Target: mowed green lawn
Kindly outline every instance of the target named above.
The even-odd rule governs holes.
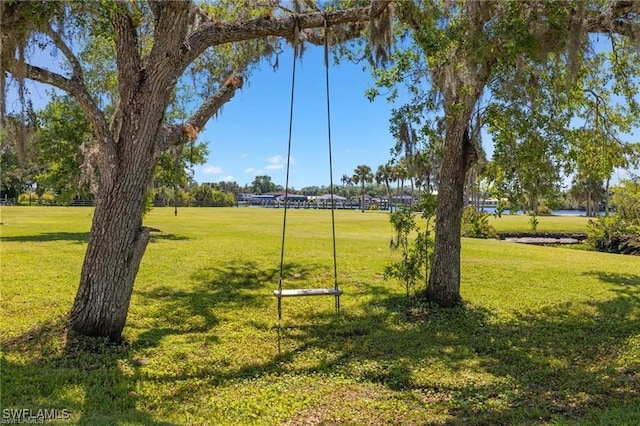
[[[0,220],[2,273],[0,340],[2,354],[0,416],[12,409],[67,409],[74,424],[94,425],[277,424],[640,424],[640,258],[560,248],[527,246],[502,241],[463,239],[461,292],[466,304],[450,311],[408,303],[401,284],[383,280],[384,267],[400,255],[388,249],[391,231],[387,215],[381,212],[336,211],[339,283],[344,291],[341,316],[335,316],[332,297],[283,299],[283,321],[278,328],[276,301],[272,294],[278,283],[283,210],[252,208],[182,208],[176,218],[170,208],[156,208],[147,215],[144,223],[161,231],[154,232],[138,274],[124,335],[127,344],[119,346],[66,335],[65,318],[73,303],[91,221],[91,208],[2,207]],[[289,210],[285,252],[285,288],[333,286],[330,211]],[[584,231],[586,218],[539,218],[538,231]],[[491,221],[498,230],[528,230],[528,217],[520,216]]]

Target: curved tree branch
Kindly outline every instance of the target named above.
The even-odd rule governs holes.
[[[68,78],[49,70],[28,64],[19,64],[17,60],[10,58],[6,58],[4,64],[8,72],[13,72],[18,68],[24,70],[24,76],[29,79],[61,89],[74,97],[81,107],[94,129],[97,142],[105,154],[98,166],[100,167],[101,175],[103,179],[109,179],[110,173],[109,163],[115,158],[115,148],[112,135],[109,131],[106,119],[102,111],[98,107],[86,88],[82,80],[74,72],[74,77]]]
[[[373,1],[369,7],[350,8],[346,10],[326,13],[318,12],[288,16],[283,18],[260,18],[249,21],[226,23],[207,21],[201,24],[199,28],[188,35],[180,60],[183,68],[187,66],[209,47],[222,44],[270,36],[281,36],[291,41],[295,36],[296,28],[305,29],[324,27],[326,18],[328,25],[356,24],[354,29],[344,31],[341,36],[330,41],[333,44],[359,36],[362,32],[362,26],[356,25],[368,20],[377,18],[390,4],[391,0]],[[170,146],[181,145],[193,140],[192,131],[199,132],[211,117],[215,115],[225,103],[229,101],[243,84],[242,75],[236,74],[228,78],[218,91],[203,103],[184,125],[175,124],[163,126],[157,147],[157,156]],[[324,34],[307,32],[303,34],[305,41],[315,44],[324,44]]]
[[[63,54],[71,66],[72,72],[72,78],[76,80],[83,81],[83,74],[81,65],[77,58],[73,53],[69,47],[64,41],[60,34],[53,29],[49,24],[44,30],[44,33],[51,38],[55,45]]]
[[[598,14],[587,19],[586,26],[587,31],[593,33],[614,33],[637,40],[640,38],[640,24],[638,17],[640,14],[640,3],[636,1],[616,1],[611,3],[610,7]]]
[[[210,118],[214,116],[226,102],[228,102],[243,85],[243,77],[239,74],[234,74],[227,79],[217,92],[204,101],[198,109],[187,121],[184,125],[167,125],[162,129],[162,133],[159,139],[158,148],[156,151],[158,155],[171,146],[181,145],[190,141],[193,142],[199,131],[203,128]]]
[[[209,97],[188,120],[187,123],[197,129],[202,129],[209,119],[217,113],[223,105],[231,99],[235,95],[236,91],[242,87],[244,82],[242,77],[240,74],[236,74],[229,77],[215,94]]]
[[[25,78],[56,87],[68,93],[78,101],[87,117],[95,128],[99,137],[108,139],[108,135],[105,117],[102,112],[98,107],[81,80],[74,78],[68,78],[46,69],[29,64],[18,64],[18,61],[14,59],[7,59],[5,63],[9,72],[13,72],[17,67],[24,66]]]
[[[362,22],[377,18],[391,2],[391,0],[379,0],[366,7],[356,7],[334,12],[315,12],[304,14],[292,15],[280,18],[270,18],[262,17],[253,20],[229,23],[217,22],[205,22],[195,31],[188,35],[180,60],[183,70],[209,47],[229,43],[273,36],[277,36],[292,39],[297,28],[303,29],[324,27],[325,20],[329,26]],[[314,37],[310,42],[321,43],[321,40]]]

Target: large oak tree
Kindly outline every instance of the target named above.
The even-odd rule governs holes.
[[[198,132],[242,86],[247,71],[261,59],[277,51],[278,41],[323,43],[325,24],[330,28],[331,43],[360,35],[369,20],[381,28],[380,20],[389,19],[389,1],[381,1],[360,7],[319,11],[312,2],[257,2],[251,6],[236,7],[236,3],[223,1],[200,6],[189,1],[118,1],[90,2],[2,1],[2,74],[1,83],[4,117],[5,72],[20,80],[29,79],[56,87],[76,100],[92,126],[94,139],[92,154],[99,182],[95,211],[78,290],[70,317],[70,328],[81,334],[120,340],[125,323],[135,278],[149,239],[149,231],[142,223],[145,198],[157,159],[169,148],[193,142]],[[191,76],[206,96],[192,115],[182,123],[167,121],[167,110],[173,99],[179,83],[186,75]],[[29,62],[30,54],[39,53],[41,58],[53,50],[62,61],[61,66],[43,67]]]
[[[451,306],[460,302],[460,265],[461,243],[460,236],[465,176],[477,157],[476,135],[483,124],[481,106],[487,106],[483,99],[497,96],[501,92],[526,99],[528,88],[535,96],[538,73],[548,73],[554,67],[564,68],[566,85],[551,100],[562,103],[563,90],[573,90],[573,74],[583,60],[594,51],[594,40],[590,35],[598,32],[615,39],[624,38],[637,41],[640,34],[640,2],[622,1],[606,1],[600,2],[543,0],[508,1],[449,0],[449,1],[399,2],[397,15],[409,29],[412,39],[405,49],[397,54],[397,66],[386,72],[378,72],[380,86],[390,87],[403,80],[414,96],[398,125],[409,119],[421,125],[427,138],[432,137],[444,128],[444,138],[438,188],[433,266],[424,298],[443,306]],[[630,71],[633,77],[639,72],[620,58],[614,58],[612,78],[622,86],[621,95],[634,96],[633,84],[624,84]],[[563,117],[552,117],[557,111],[546,110],[550,113],[546,118],[558,122]],[[511,107],[524,107],[524,103],[512,102]]]

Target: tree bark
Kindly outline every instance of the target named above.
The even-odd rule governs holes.
[[[120,341],[122,331],[125,325],[134,281],[149,239],[149,232],[147,228],[142,227],[142,203],[135,200],[143,199],[147,180],[142,175],[147,173],[138,173],[134,175],[121,174],[114,187],[96,207],[88,246],[82,269],[79,288],[71,313],[71,328],[82,335],[107,337],[113,341]]]
[[[450,307],[460,303],[460,277],[461,227],[463,204],[463,195],[465,183],[465,153],[470,143],[467,130],[469,120],[463,116],[453,120],[448,120],[445,139],[439,189],[437,200],[435,228],[435,239],[432,269],[425,295],[427,300],[443,307]]]
[[[444,96],[444,111],[446,118],[444,144],[436,209],[434,249],[432,267],[428,285],[424,295],[427,301],[435,303],[443,307],[451,307],[461,302],[460,290],[461,272],[461,226],[464,201],[465,178],[468,170],[477,160],[477,152],[468,130],[473,112],[495,64],[495,58],[487,57],[484,62],[462,61],[452,62],[435,71],[434,76]]]
[[[609,194],[610,182],[610,177],[607,177],[606,182],[605,188],[605,192],[604,197],[605,195],[604,213],[605,217],[609,217],[609,204],[610,198]]]
[[[162,128],[162,117],[169,102],[168,91],[164,90],[169,84],[166,77],[146,81],[145,72],[140,70],[140,90],[134,88],[129,100],[120,104],[116,159],[109,164],[112,170],[107,177],[102,176],[87,249],[82,268],[79,287],[71,313],[70,323],[71,329],[83,335],[106,337],[113,341],[119,341],[125,324],[134,282],[149,239],[149,231],[142,226],[145,199],[145,195],[151,179],[157,154],[157,140]]]
[[[179,51],[187,32],[187,4],[167,2],[157,6],[156,38],[153,51],[144,63],[140,58],[136,29],[132,18],[116,12],[111,19],[115,34],[118,71],[118,102],[108,138],[98,139],[103,154],[100,169],[100,185],[87,250],[82,268],[79,287],[70,316],[70,328],[83,335],[106,337],[113,341],[120,341],[122,331],[125,325],[134,282],[149,239],[149,231],[142,226],[145,198],[157,158],[161,153],[159,141],[168,139],[168,134],[177,133],[175,129],[163,126],[165,111],[170,102],[171,90],[181,72],[180,67],[168,52]],[[105,155],[104,149],[113,146],[112,155]],[[182,142],[189,139],[180,131]]]

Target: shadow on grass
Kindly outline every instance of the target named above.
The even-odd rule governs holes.
[[[184,383],[162,408],[177,406],[189,397],[188,380],[194,379],[211,387],[252,378],[285,375],[310,375],[347,377],[347,386],[367,382],[385,387],[412,405],[412,410],[425,410],[427,405],[438,405],[448,413],[448,424],[529,424],[582,421],[610,410],[614,402],[630,411],[639,408],[640,354],[633,355],[628,343],[638,338],[640,327],[640,286],[635,285],[634,276],[592,273],[606,285],[613,285],[614,296],[610,300],[548,306],[502,318],[481,307],[466,304],[452,309],[442,309],[412,301],[379,285],[362,285],[360,290],[372,297],[360,314],[311,314],[299,311],[280,329],[273,328],[274,339],[283,339],[283,350],[261,362],[196,369],[193,374],[167,375],[153,379],[157,382]],[[81,415],[78,424],[140,423],[162,424],[140,408],[145,401],[137,400],[136,385],[145,378],[137,373],[134,349],[158,346],[164,336],[197,332],[198,339],[214,331],[221,314],[241,309],[256,310],[274,302],[270,292],[277,284],[279,270],[249,262],[201,269],[193,273],[194,284],[189,290],[166,287],[141,294],[156,306],[152,323],[131,346],[110,346],[95,340],[67,339],[62,319],[40,327],[4,345],[3,368],[3,406],[38,408],[66,408]],[[318,266],[288,264],[284,274],[292,280],[317,273]],[[336,410],[355,402],[338,399],[322,403],[335,405]],[[248,319],[243,326],[265,329],[263,321]],[[609,424],[616,424],[624,414],[614,414]],[[38,401],[46,401],[51,406],[41,407]]]
[[[3,389],[2,402],[3,409],[14,410],[28,409],[35,413],[39,410],[55,410],[59,413],[66,409],[73,424],[86,425],[137,424],[168,426],[174,424],[155,419],[152,415],[137,408],[136,379],[134,375],[124,373],[122,367],[132,357],[129,345],[112,345],[102,339],[79,337],[67,331],[67,322],[63,317],[38,326],[4,344],[1,361]],[[30,419],[22,419],[23,424]]]
[[[33,235],[24,235],[18,236],[2,237],[2,241],[9,242],[39,242],[62,241],[66,241],[78,243],[87,243],[89,236],[89,232],[49,232]]]
[[[584,275],[596,277],[601,281],[607,283],[614,284],[622,286],[640,286],[640,275],[636,274],[632,274],[610,273],[599,271],[592,271],[584,274]]]
[[[155,233],[151,233],[149,242],[152,243],[165,240],[168,241],[184,241],[191,240],[191,237],[183,236],[172,234],[161,233],[157,233],[153,232]]]
[[[285,338],[304,342],[333,355],[331,362],[318,362],[313,372],[328,374],[338,372],[352,376],[357,380],[383,384],[391,390],[409,393],[423,400],[437,393],[445,402],[453,424],[514,424],[562,421],[577,421],[610,409],[613,403],[640,408],[640,352],[635,355],[632,347],[640,332],[640,289],[629,286],[629,277],[606,275],[601,280],[627,286],[624,291],[616,289],[618,296],[606,301],[595,301],[579,307],[571,304],[547,307],[534,311],[517,314],[511,320],[501,320],[485,309],[473,306],[461,306],[447,310],[417,305],[402,297],[392,296],[372,306],[368,315],[353,317],[346,314],[329,325],[315,325],[285,329]],[[611,425],[621,420],[613,418]]]
[[[82,425],[132,424],[169,425],[173,423],[160,421],[139,407],[148,401],[140,402],[135,390],[147,375],[139,370],[149,361],[139,355],[145,349],[159,347],[164,337],[193,334],[208,346],[216,344],[218,340],[213,331],[219,320],[217,315],[220,311],[260,307],[274,301],[270,291],[277,286],[279,268],[261,268],[253,262],[205,268],[193,273],[194,286],[189,290],[166,287],[140,294],[141,300],[150,302],[154,309],[145,330],[131,344],[113,345],[102,340],[75,336],[67,330],[66,318],[59,318],[34,328],[3,344],[2,367],[3,389],[3,408],[27,409],[69,410],[73,422]],[[189,398],[189,389],[178,384],[193,378],[207,381],[211,386],[233,380],[260,375],[267,371],[277,371],[279,365],[293,360],[297,352],[293,351],[274,358],[265,365],[253,364],[239,370],[200,368],[196,373],[173,376],[169,373],[153,379],[157,382],[176,382],[172,397],[177,407]],[[285,275],[295,277],[313,273],[313,265],[286,264],[283,270]]]
[[[264,293],[269,289],[276,289],[280,271],[278,267],[265,269],[251,261],[241,264],[234,264],[223,266],[215,266],[203,268],[193,273],[191,279],[195,283],[189,290],[177,289],[167,286],[152,290],[144,293],[144,297],[165,301],[169,313],[186,309],[190,315],[202,315],[206,316],[209,309],[218,307],[233,308],[237,307],[262,306],[264,301]],[[283,277],[302,276],[313,273],[315,266],[307,264],[303,266],[289,263],[283,267]]]
[[[18,236],[2,237],[2,241],[7,242],[42,242],[65,241],[79,243],[87,243],[89,239],[89,232],[49,232],[33,235],[24,235]],[[150,239],[151,243],[163,240],[175,241],[188,240],[191,238],[184,236],[179,236],[174,234],[152,233]]]
[[[140,335],[136,344],[144,346],[156,346],[165,336],[192,333],[209,333],[219,322],[216,314],[229,310],[258,309],[274,302],[271,291],[276,288],[280,271],[278,267],[264,269],[254,262],[249,261],[242,264],[230,264],[225,266],[207,267],[194,272],[190,278],[195,284],[177,289],[169,286],[165,286],[141,293],[143,303],[148,303],[156,307],[153,311],[153,317],[147,319],[155,322],[157,326],[151,327]],[[315,266],[307,264],[303,266],[290,263],[283,266],[283,277],[301,277],[313,273]]]

